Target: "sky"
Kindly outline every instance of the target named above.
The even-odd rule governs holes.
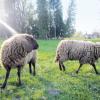
[[[83,34],[88,33],[88,34],[92,34],[92,32],[96,31],[100,31],[100,0],[76,0],[76,30],[79,31],[83,32]],[[63,7],[64,19],[66,18],[67,14],[66,15],[66,10],[65,10],[67,7],[66,8],[67,2],[65,2],[69,0],[61,0],[62,2]]]
[[[76,0],[76,22],[75,26],[77,31],[81,31],[81,32],[90,34],[95,31],[100,31],[100,0]],[[63,18],[66,19],[67,17],[67,12],[68,4],[69,0],[61,0],[63,8]],[[4,18],[2,17],[6,16],[5,10],[3,8],[3,4],[4,6],[3,1],[5,0],[0,0],[0,18]]]

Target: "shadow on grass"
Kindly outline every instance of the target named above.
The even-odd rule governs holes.
[[[98,75],[96,75],[93,71],[92,73],[88,72],[82,73],[81,72],[77,75],[74,71],[74,73],[65,71],[64,73],[62,72],[56,71],[52,69],[53,70],[47,71],[47,72],[44,77],[44,74],[36,75],[35,77],[27,75],[23,77],[22,75],[22,78],[23,82],[21,86],[18,86],[16,85],[16,81],[10,80],[10,82],[8,82],[7,87],[6,89],[2,91],[1,96],[0,95],[1,100],[6,98],[21,99],[28,98],[26,99],[37,100],[56,100],[63,100],[67,98],[67,99],[74,100],[78,100],[82,98],[86,98],[82,96],[88,96],[87,98],[90,98],[91,95],[95,97],[100,94],[100,80]],[[52,77],[50,76],[53,76],[49,74],[53,74],[55,75]],[[53,73],[57,73],[59,74],[55,74]],[[53,79],[50,78],[55,78]],[[56,79],[57,80],[53,80],[55,79]],[[87,91],[88,93],[85,92]],[[97,99],[99,98],[98,96]],[[75,98],[77,99],[72,99]]]

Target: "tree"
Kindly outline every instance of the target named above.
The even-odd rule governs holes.
[[[34,11],[34,7],[32,1],[28,0],[30,1],[26,0],[8,0],[6,1],[5,2],[5,9],[6,7],[8,17],[7,18],[7,23],[17,31],[20,32],[27,32],[31,24],[30,23],[33,19]]]
[[[47,1],[45,0],[38,0],[37,3],[37,9],[38,17],[38,21],[39,35],[40,38],[46,38],[44,39],[48,38],[48,29],[49,31],[48,24],[48,18],[49,20],[48,10]]]
[[[52,0],[48,1],[50,2],[52,13],[52,20],[53,18],[52,22],[51,27],[52,25],[51,30],[54,31],[53,34],[54,38],[55,37],[63,36],[64,34],[64,25],[62,15],[62,8],[60,0]]]
[[[72,36],[75,32],[75,8],[76,4],[75,6],[75,0],[71,0],[69,3],[68,12],[68,16],[66,24],[66,33],[68,37]]]
[[[19,1],[21,0],[7,0],[9,1],[5,1],[5,5],[7,12],[8,15],[7,20],[8,18],[7,22],[9,25],[19,32],[22,32],[24,26],[22,25],[24,25],[25,15],[25,11],[24,6],[25,2],[23,3],[24,0]]]
[[[34,0],[8,0],[4,3],[6,4],[5,6],[7,10],[7,16],[8,14],[7,19],[8,19],[7,21],[8,25],[9,25],[17,31],[22,33],[25,32],[29,33],[30,34],[34,34],[39,38],[45,38],[43,39],[51,38],[55,37],[64,36],[65,32],[65,27],[62,16],[62,8],[60,0],[37,0],[35,7],[36,5],[37,7],[37,9],[35,9],[34,4]]]

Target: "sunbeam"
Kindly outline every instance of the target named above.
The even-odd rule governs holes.
[[[0,20],[0,23],[6,27],[12,34],[13,35],[18,34],[18,32],[16,31],[6,23],[4,21]]]

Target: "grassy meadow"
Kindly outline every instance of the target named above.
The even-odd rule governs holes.
[[[23,85],[19,86],[16,85],[17,81],[17,71],[16,69],[12,69],[9,77],[7,86],[4,90],[0,90],[0,100],[100,100],[100,75],[96,75],[92,66],[88,65],[84,65],[81,69],[78,75],[75,72],[79,66],[79,65],[78,61],[69,61],[64,63],[66,67],[66,71],[65,72],[61,72],[59,69],[58,64],[54,62],[56,48],[58,43],[61,40],[38,40],[39,46],[40,46],[38,52],[38,59],[36,67],[36,76],[33,76],[29,74],[29,69],[27,64],[22,70],[21,76],[22,84]],[[5,70],[4,68],[0,68],[0,87],[3,82],[5,77]],[[100,73],[100,59],[97,63],[96,61],[97,69]],[[92,41],[97,42],[95,41],[100,41],[100,39],[93,39]],[[0,43],[2,43],[2,40],[0,40]]]

